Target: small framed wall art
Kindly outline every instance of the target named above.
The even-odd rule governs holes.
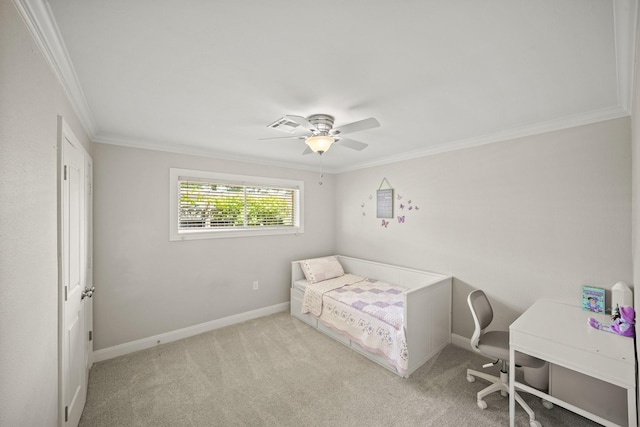
[[[377,218],[393,218],[393,206],[394,202],[393,189],[389,185],[388,181],[384,177],[377,192]],[[382,186],[386,183],[389,188],[383,189]]]

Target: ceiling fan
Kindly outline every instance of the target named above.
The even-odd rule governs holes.
[[[295,135],[285,137],[263,138],[260,140],[289,139],[297,139],[304,140],[307,146],[303,154],[317,153],[321,155],[329,149],[334,144],[346,147],[360,151],[368,146],[367,144],[356,140],[345,138],[341,135],[364,130],[379,127],[380,123],[374,118],[365,119],[343,125],[333,128],[335,118],[327,114],[314,114],[307,117],[292,115],[286,115],[266,127],[278,129]],[[302,129],[303,133],[299,133]]]

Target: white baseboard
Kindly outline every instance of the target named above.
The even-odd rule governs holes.
[[[173,331],[102,349],[93,352],[93,362],[98,362],[110,359],[178,340],[186,338],[206,332],[261,317],[284,311],[289,311],[289,302],[279,304],[207,322]]]
[[[467,349],[471,351],[472,350],[470,344],[470,339],[456,334],[451,333],[451,343],[459,347],[461,347]]]

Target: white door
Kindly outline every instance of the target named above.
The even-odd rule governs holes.
[[[87,227],[88,198],[86,173],[88,161],[88,156],[65,123],[60,119],[61,176],[60,181],[60,240],[61,246],[60,269],[61,284],[60,295],[60,354],[61,358],[60,387],[61,402],[60,413],[61,425],[73,427],[77,426],[86,401],[89,360],[87,355],[89,334],[87,329],[86,296],[88,265],[88,237],[90,233]]]

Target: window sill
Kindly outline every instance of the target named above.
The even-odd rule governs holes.
[[[274,235],[295,235],[304,233],[304,229],[300,227],[293,228],[289,228],[250,229],[224,230],[209,230],[205,231],[201,230],[193,231],[181,231],[177,233],[173,233],[170,237],[170,241],[196,240],[205,239],[227,238],[250,237]]]

